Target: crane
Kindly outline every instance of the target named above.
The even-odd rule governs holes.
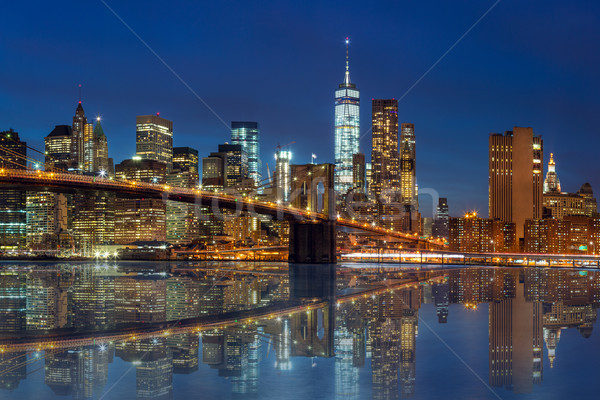
[[[280,151],[281,149],[289,146],[296,143],[296,141],[293,141],[289,143],[284,145],[280,145],[278,142],[278,145],[276,147],[277,151]]]

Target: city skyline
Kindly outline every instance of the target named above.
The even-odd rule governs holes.
[[[515,126],[531,126],[545,141],[546,149],[560,159],[563,190],[574,192],[585,180],[598,187],[596,168],[586,162],[595,144],[593,108],[598,101],[592,96],[599,82],[591,71],[597,53],[588,49],[600,32],[589,23],[595,8],[554,4],[542,10],[520,5],[519,17],[514,14],[516,5],[501,1],[399,104],[399,121],[415,123],[419,133],[419,188],[432,188],[449,201],[451,214],[458,215],[471,208],[485,213],[487,206],[485,154],[478,154],[491,132],[501,132]],[[265,18],[265,9],[260,8],[242,19],[244,10],[206,10],[206,17],[229,12],[242,23],[238,29],[250,31],[248,35],[229,34],[223,39],[202,42],[211,61],[197,71],[200,56],[189,52],[182,58],[168,46],[168,37],[161,38],[141,24],[141,11],[123,6],[113,9],[228,123],[233,120],[250,120],[260,122],[263,159],[271,159],[277,143],[297,142],[292,149],[295,163],[309,162],[311,153],[317,154],[319,162],[333,162],[334,137],[331,87],[339,82],[345,36],[349,36],[353,46],[353,80],[358,81],[364,98],[400,97],[493,3],[478,6],[476,10],[465,2],[455,5],[453,22],[442,20],[448,10],[444,4],[427,14],[420,5],[398,5],[386,10],[374,5],[366,11],[387,21],[398,10],[419,18],[404,28],[392,26],[401,33],[387,44],[398,51],[386,51],[374,39],[375,34],[357,26],[349,30],[341,20],[326,28],[316,23],[317,31],[304,38],[292,35],[293,23],[281,37],[269,38],[270,47],[261,42],[276,23],[255,30],[250,17]],[[50,20],[75,11],[45,5],[29,14],[18,5],[11,5],[17,23],[27,15],[28,24],[21,24],[0,43],[15,63],[7,67],[4,97],[0,101],[0,123],[4,131],[12,127],[32,147],[43,148],[43,138],[57,125],[70,123],[79,83],[83,83],[83,102],[89,116],[100,112],[111,155],[117,162],[134,154],[134,116],[160,112],[174,123],[174,146],[191,146],[206,154],[228,138],[230,131],[137,40],[101,2],[92,7],[94,17],[85,29],[78,25],[40,38],[46,26],[42,14]],[[279,54],[271,74],[257,74],[257,62],[251,59],[242,67],[229,63],[232,57],[253,51],[267,63]],[[288,17],[296,11],[300,18],[310,18],[313,12],[307,6],[271,5],[273,16]],[[64,69],[56,55],[78,46],[85,55],[82,62]],[[282,82],[293,79],[305,90],[272,107],[274,100],[282,97]],[[198,28],[185,18],[181,29],[196,33],[198,38],[215,38],[209,27]],[[363,16],[356,5],[351,3],[342,16],[353,22]],[[368,155],[369,124],[362,124],[360,150]],[[409,28],[423,33],[432,24],[440,27],[411,44]],[[199,10],[169,10],[164,21],[167,25],[183,11],[196,16]],[[57,52],[35,51],[26,45],[30,40]],[[244,82],[248,93],[234,95],[230,88]],[[513,23],[514,37],[500,28],[505,20]],[[123,57],[119,71],[107,67],[115,57]],[[361,120],[370,121],[368,100],[361,109]],[[145,96],[147,86],[156,86],[158,96]],[[157,10],[145,10],[145,18],[160,18]],[[113,31],[99,37],[99,26],[110,26]],[[559,141],[565,132],[579,140]],[[131,67],[138,62],[144,62],[143,73]],[[450,155],[445,148],[454,144],[457,150]],[[469,176],[465,183],[451,177]],[[323,5],[323,16],[334,11]],[[290,115],[302,115],[302,125],[294,118]],[[31,119],[31,108],[36,109],[36,118]],[[468,157],[473,161],[467,165],[461,161]],[[582,169],[590,175],[577,177]],[[312,61],[298,63],[298,58]],[[371,62],[380,58],[384,64]],[[560,17],[561,24],[551,23]]]

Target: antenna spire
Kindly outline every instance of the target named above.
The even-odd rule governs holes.
[[[80,84],[78,85],[79,93],[79,103],[80,105],[82,101],[81,100],[82,84]]]
[[[344,83],[346,86],[350,85],[349,65],[349,37],[347,37],[345,38],[346,48],[346,67],[345,74]]]

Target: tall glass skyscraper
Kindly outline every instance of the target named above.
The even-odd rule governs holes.
[[[260,187],[262,178],[261,167],[259,137],[259,126],[257,122],[247,122],[233,121],[231,124],[231,140],[233,144],[238,144],[242,145],[242,149],[247,153],[248,159],[248,175],[255,181],[257,186]]]
[[[335,181],[334,185],[335,191],[339,194],[344,193],[353,186],[353,155],[359,152],[360,123],[359,108],[360,101],[359,98],[360,93],[355,84],[350,82],[348,49],[349,39],[346,37],[346,68],[344,80],[335,92]]]

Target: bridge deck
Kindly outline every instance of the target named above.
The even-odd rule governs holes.
[[[205,206],[212,206],[217,209],[224,209],[233,210],[238,213],[247,212],[252,214],[269,215],[279,220],[318,221],[329,221],[328,215],[292,207],[267,201],[258,201],[248,197],[198,189],[175,187],[164,184],[154,184],[135,181],[120,180],[65,173],[49,172],[38,170],[28,170],[0,169],[0,189],[31,190],[74,193],[80,191],[111,192],[116,193],[121,196],[138,198],[142,197],[155,198]],[[367,223],[340,218],[336,222],[337,226],[355,229],[401,240],[410,243],[414,243],[421,247],[444,248],[443,242],[437,240],[423,239],[411,234],[389,230]]]

